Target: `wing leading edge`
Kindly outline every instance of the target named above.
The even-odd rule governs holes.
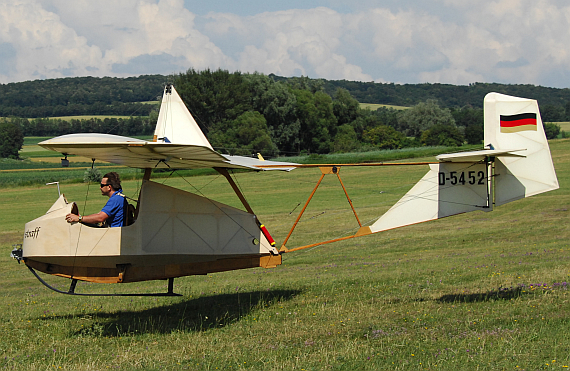
[[[259,165],[290,165],[290,167],[279,167],[280,170],[292,170],[296,165],[292,163],[269,161],[263,161],[249,157],[223,155],[208,147],[197,145],[153,142],[107,134],[69,134],[44,141],[38,144],[45,148],[68,155],[76,155],[135,168],[164,168],[187,169],[207,168],[220,167],[242,169],[263,170]]]

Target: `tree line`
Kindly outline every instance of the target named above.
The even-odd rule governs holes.
[[[129,136],[152,135],[156,124],[157,115],[155,115],[140,117],[140,116],[125,118],[103,118],[73,119],[69,120],[40,118],[35,119],[13,118],[3,121],[8,121],[18,127],[25,137],[37,136],[41,137],[48,136],[57,136],[75,133],[101,133],[125,136]]]
[[[11,118],[0,118],[0,158],[8,158],[19,159],[18,151],[23,147],[24,137],[33,136],[56,136],[75,133],[104,133],[125,136],[152,135],[156,124],[157,113],[148,117],[112,118],[99,119],[99,118],[65,120],[59,119],[49,119],[45,118],[29,119],[13,117]]]
[[[532,85],[487,83],[474,83],[467,85],[433,84],[429,83],[415,84],[400,84],[317,79],[312,81],[319,84],[326,93],[332,96],[339,87],[348,90],[355,99],[362,103],[371,103],[404,106],[409,107],[428,100],[436,100],[441,107],[453,109],[469,106],[483,109],[483,101],[486,94],[494,92],[537,100],[541,109],[543,121],[548,122],[570,121],[570,89],[552,88]],[[277,81],[288,81],[309,80],[305,77],[280,77],[272,75],[268,75]]]
[[[0,116],[6,117],[11,116],[30,118],[84,115],[127,115],[148,116],[153,107],[139,102],[154,101],[160,98],[163,86],[167,81],[168,77],[160,75],[148,75],[139,77],[119,78],[103,77],[105,78],[85,77],[39,80],[5,84],[0,84]]]
[[[11,116],[31,118],[79,115],[132,115],[143,116],[148,115],[152,108],[139,102],[154,101],[160,98],[165,83],[174,81],[178,76],[150,75],[143,75],[136,77],[121,78],[103,77],[81,77],[39,80],[5,84],[0,84],[0,116],[6,117]],[[484,96],[490,92],[495,92],[538,100],[544,122],[570,121],[570,89],[561,89],[530,85],[486,83],[475,83],[467,85],[431,84],[400,84],[317,79],[311,79],[307,77],[281,77],[270,74],[272,80],[298,86],[310,84],[332,97],[339,88],[345,89],[360,103],[390,104],[410,107],[428,100],[435,100],[443,108],[455,109],[468,106],[482,108]]]
[[[172,78],[177,89],[189,109],[214,147],[231,153],[242,154],[259,152],[268,155],[285,155],[358,151],[377,149],[396,149],[415,146],[460,146],[465,143],[474,144],[483,144],[483,109],[469,105],[449,108],[441,107],[438,101],[430,98],[404,110],[383,107],[374,111],[360,108],[360,104],[348,90],[338,86],[334,94],[327,93],[323,81],[305,78],[278,79],[262,74],[244,74],[219,70],[198,71],[191,69]],[[549,139],[556,137],[560,131],[560,127],[554,124],[546,124],[545,129]]]
[[[259,152],[267,156],[358,151],[377,149],[397,149],[402,147],[433,145],[460,146],[464,143],[482,144],[483,134],[483,109],[470,105],[447,108],[434,98],[419,102],[408,109],[381,108],[377,110],[361,109],[358,101],[349,90],[339,86],[331,93],[326,81],[301,77],[285,79],[257,73],[252,74],[232,73],[225,70],[210,70],[198,71],[191,69],[186,72],[162,80],[172,81],[191,112],[214,147],[222,151],[233,154],[248,154]],[[4,132],[10,124],[26,136],[53,136],[79,132],[96,132],[129,136],[152,134],[157,118],[156,106],[148,105],[151,109],[148,117],[134,117],[123,119],[58,120],[42,118],[28,119],[14,117],[2,120]],[[546,131],[549,136],[558,135],[555,126]],[[155,77],[140,86],[150,86],[159,80]],[[119,94],[120,99],[134,99],[135,95]],[[564,107],[554,106],[560,115],[565,114]],[[83,78],[87,81],[100,81],[105,79]],[[130,82],[146,79],[141,78],[131,78]],[[136,95],[136,99],[142,99],[149,96]],[[59,80],[50,80],[51,85]],[[121,79],[110,79],[114,82]]]
[[[481,143],[483,138],[483,113],[481,109],[466,107],[452,110],[440,107],[435,100],[428,100],[406,110],[383,108],[377,110],[361,109],[358,101],[345,88],[339,88],[331,95],[326,93],[321,81],[303,78],[282,80],[261,74],[244,74],[219,70],[196,71],[192,69],[175,77],[175,86],[189,109],[214,147],[235,154],[259,152],[266,155],[283,155],[359,151],[375,149],[395,149],[412,146],[431,145],[461,146],[465,141],[469,143]]]

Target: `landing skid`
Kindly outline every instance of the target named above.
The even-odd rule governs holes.
[[[109,294],[94,294],[76,293],[75,290],[78,279],[71,279],[70,289],[66,292],[55,288],[50,285],[42,279],[32,267],[26,265],[28,268],[41,283],[48,288],[58,293],[67,295],[84,296],[113,296],[111,297],[120,296],[171,296],[183,296],[173,292],[173,288],[174,278],[168,278],[168,291],[165,293],[147,293],[133,294],[129,293]]]

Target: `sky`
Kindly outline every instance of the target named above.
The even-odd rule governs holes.
[[[221,69],[235,71],[341,80],[405,83],[442,83],[462,85],[478,82],[538,85],[561,88],[570,88],[570,3],[566,0],[292,0],[285,1],[257,0],[0,0],[0,83],[78,76],[104,76],[125,77],[146,74],[178,74],[188,70]]]

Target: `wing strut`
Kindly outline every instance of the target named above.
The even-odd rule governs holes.
[[[254,211],[253,210],[245,198],[245,197],[236,184],[226,168],[224,168],[214,167],[215,170],[225,177],[240,200],[247,211],[251,214],[255,215]]]
[[[245,197],[231,176],[226,168],[221,168],[215,167],[214,169],[224,176],[227,180],[238,197],[247,211],[255,217],[255,220],[258,226],[267,239],[271,246],[275,247],[275,242],[271,236],[265,225],[262,224],[245,198]],[[273,251],[269,251],[273,254]]]

